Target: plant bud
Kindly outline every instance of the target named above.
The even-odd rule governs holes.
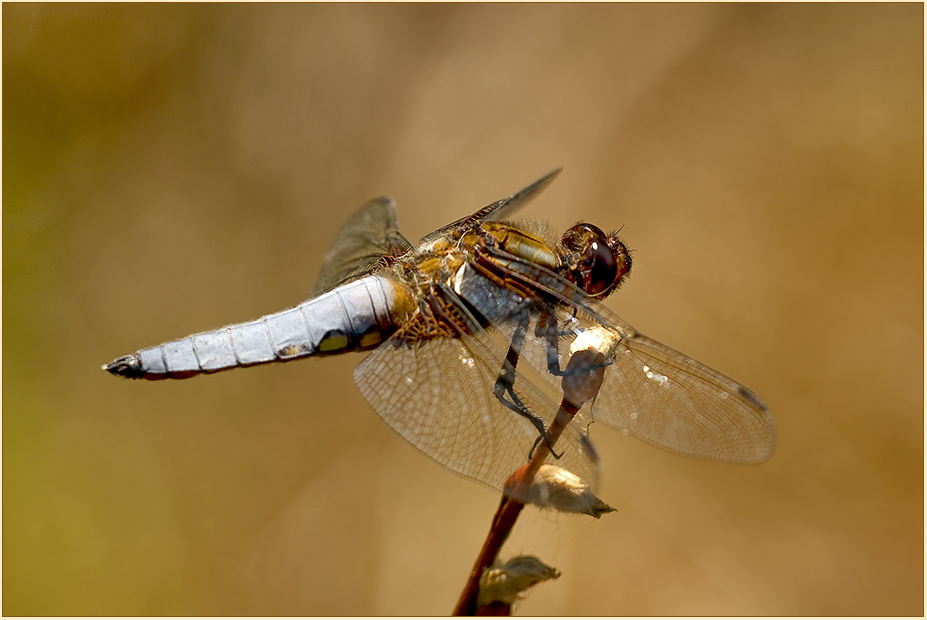
[[[480,587],[477,602],[478,608],[485,608],[491,605],[501,604],[505,606],[511,606],[520,596],[524,591],[540,582],[558,578],[561,574],[556,569],[545,564],[536,557],[528,555],[514,557],[503,564],[495,564],[485,571],[480,579]]]

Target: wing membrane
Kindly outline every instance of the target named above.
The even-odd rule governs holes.
[[[763,402],[744,386],[688,356],[639,333],[617,316],[596,303],[593,316],[578,308],[558,311],[558,322],[562,335],[559,354],[562,368],[574,339],[581,337],[610,349],[604,382],[587,416],[661,448],[688,456],[738,463],[759,463],[769,458],[775,443],[775,428],[771,415]],[[535,333],[525,344],[522,356],[548,384],[560,382],[547,371],[547,342]]]
[[[462,218],[427,235],[421,239],[421,243],[426,243],[450,231],[469,228],[474,225],[478,225],[485,221],[499,221],[507,218],[550,184],[563,169],[557,168],[509,197],[498,200],[490,204],[469,216]]]
[[[377,264],[381,257],[390,255],[398,256],[412,249],[411,245],[401,234],[398,229],[398,217],[396,205],[392,198],[384,196],[370,201],[360,208],[339,230],[331,247],[324,257],[319,277],[311,295],[313,297],[330,290],[342,283],[365,273]]]
[[[436,338],[413,344],[397,334],[369,355],[355,370],[355,381],[363,396],[391,427],[423,452],[456,473],[476,480],[499,491],[511,473],[526,463],[531,449],[538,437],[538,431],[530,422],[502,405],[492,393],[504,357],[484,332],[462,338]],[[555,464],[576,474],[594,488],[599,480],[594,452],[577,424],[570,424],[555,448],[564,454]],[[559,406],[524,379],[515,378],[516,391],[527,407],[550,424]]]
[[[638,334],[621,342],[611,368],[605,372],[611,375],[603,385],[592,412],[592,417],[650,443],[685,455],[739,463],[758,463],[768,459],[775,444],[774,424],[767,408],[757,396],[738,383],[697,361],[645,336]]]

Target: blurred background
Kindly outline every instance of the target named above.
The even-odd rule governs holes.
[[[369,5],[3,4],[3,614],[7,615],[204,615],[449,614],[487,531],[498,496],[444,470],[395,435],[362,400],[351,379],[361,354],[254,368],[178,382],[128,382],[103,373],[100,364],[149,345],[296,305],[310,292],[323,255],[342,221],[369,198],[388,193],[398,201],[403,232],[412,240],[515,190],[558,165],[566,170],[523,214],[546,219],[559,231],[582,219],[616,230],[634,251],[634,273],[607,305],[637,328],[743,382],[769,402],[780,437],[772,460],[754,468],[703,462],[667,454],[602,427],[594,434],[603,463],[601,496],[621,511],[599,520],[534,511],[521,521],[505,552],[536,554],[564,575],[536,588],[517,610],[520,614],[615,615],[923,615],[923,5]]]

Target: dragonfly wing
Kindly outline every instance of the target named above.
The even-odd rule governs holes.
[[[421,243],[427,243],[445,234],[449,231],[461,229],[467,229],[474,225],[478,225],[485,221],[499,221],[507,218],[550,184],[563,169],[557,168],[509,197],[498,200],[488,205],[471,215],[460,219],[437,230],[422,238]]]
[[[411,244],[399,233],[396,203],[392,198],[384,196],[370,201],[360,208],[339,230],[331,247],[324,258],[319,277],[310,297],[324,293],[349,280],[366,273],[376,266],[383,256],[399,256],[412,249]]]
[[[587,415],[596,420],[663,449],[689,456],[736,463],[759,463],[769,458],[775,444],[776,435],[774,423],[766,406],[758,396],[737,382],[686,355],[637,332],[628,324],[600,305],[594,303],[594,314],[584,312],[578,307],[558,310],[558,326],[561,334],[558,355],[562,369],[572,348],[585,348],[585,343],[598,343],[600,349],[607,350],[608,363],[603,384]],[[548,382],[560,382],[548,372],[547,341],[533,333],[523,348],[523,359]]]
[[[592,417],[650,443],[684,455],[745,464],[764,462],[770,457],[775,444],[776,432],[770,412],[759,397],[742,385],[692,358],[646,336],[637,333],[620,341],[592,412]]]
[[[407,326],[369,355],[355,370],[355,381],[366,400],[393,429],[423,452],[454,472],[500,490],[509,476],[528,461],[529,454],[539,436],[534,424],[506,407],[494,396],[493,389],[505,358],[484,331],[462,337],[441,337],[419,340],[409,336],[423,326]],[[598,469],[594,451],[578,425],[571,423],[555,448],[564,455],[555,464],[574,473],[594,488],[598,481]],[[549,424],[559,408],[551,398],[521,378],[516,378],[515,391],[530,410]]]

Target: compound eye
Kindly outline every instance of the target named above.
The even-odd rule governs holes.
[[[607,291],[613,286],[617,273],[617,267],[614,253],[608,245],[605,233],[595,226],[587,223],[581,223],[567,230],[562,239],[562,244],[568,255],[570,277],[576,285],[588,295],[597,296]]]
[[[581,223],[569,229],[563,236],[562,243],[565,253],[568,277],[578,287],[588,295],[594,297],[603,297],[619,285],[630,270],[630,257],[626,248],[615,235],[609,236],[596,226],[586,223]]]
[[[616,281],[617,271],[617,264],[614,253],[604,241],[593,241],[586,249],[579,263],[584,275],[582,288],[589,296],[598,296],[612,288]]]

